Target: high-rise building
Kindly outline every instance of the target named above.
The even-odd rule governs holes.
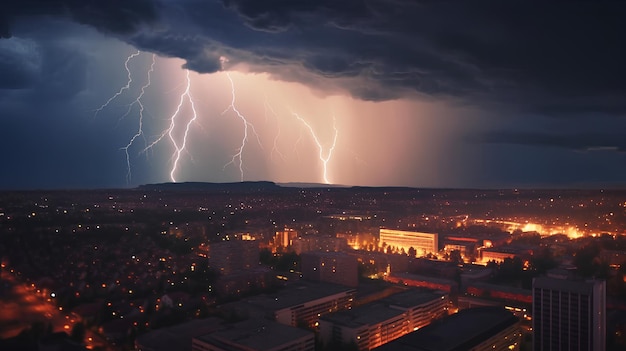
[[[301,254],[301,263],[303,278],[308,280],[325,282],[354,287],[358,286],[358,263],[356,257],[340,252],[323,252],[317,251],[315,252],[309,252]]]
[[[388,247],[391,247],[397,251],[403,251],[408,254],[411,248],[415,250],[418,257],[425,256],[430,253],[436,254],[438,251],[438,233],[431,233],[408,231],[387,229],[381,228],[379,235],[379,243]]]
[[[597,280],[583,280],[561,279],[546,277],[540,277],[533,280],[533,350],[537,351],[552,350],[573,350],[582,351],[587,350],[600,351],[605,350],[606,338],[606,282]]]
[[[234,239],[218,242],[213,242],[209,244],[209,266],[223,275],[228,275],[235,272],[256,268],[259,266],[259,248],[257,240],[246,240]]]
[[[286,228],[280,231],[276,231],[273,240],[274,245],[277,249],[279,247],[284,248],[289,247],[293,245],[293,240],[298,237],[298,233],[295,229]]]

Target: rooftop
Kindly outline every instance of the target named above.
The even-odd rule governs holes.
[[[198,337],[195,339],[218,346],[226,346],[227,349],[233,344],[256,350],[270,350],[289,343],[303,339],[310,338],[312,342],[314,338],[314,333],[308,331],[266,320],[258,319],[252,319],[231,325],[228,329],[219,331]]]
[[[336,324],[354,328],[365,325],[371,325],[386,321],[404,313],[401,309],[389,307],[394,306],[402,308],[412,308],[431,301],[439,299],[446,295],[444,292],[435,292],[418,289],[410,289],[408,290],[394,294],[376,302],[369,303],[362,306],[345,311],[338,312],[321,317],[321,320],[325,320]]]
[[[319,321],[327,321],[333,323],[333,324],[351,328],[356,328],[364,326],[374,325],[391,319],[395,317],[403,315],[404,311],[391,308],[381,303],[373,303],[349,310],[338,312],[321,317]]]
[[[191,343],[188,341],[193,337],[200,336],[214,331],[223,328],[223,321],[218,318],[208,318],[204,319],[196,320],[170,327],[158,329],[139,336],[137,339],[137,344],[148,349],[157,351],[178,350],[191,350]]]
[[[417,306],[438,299],[440,299],[448,294],[441,291],[432,291],[417,289],[409,289],[409,290],[388,296],[381,301],[387,304],[404,308],[409,308]]]
[[[518,322],[518,318],[508,311],[500,307],[489,306],[462,310],[457,313],[432,323],[417,331],[408,334],[376,349],[380,351],[394,350],[403,351],[447,351],[466,350],[477,345]]]
[[[300,282],[289,286],[275,294],[255,296],[245,300],[246,303],[266,310],[275,311],[300,305],[312,301],[329,297],[333,295],[354,292],[354,289],[339,285],[323,283]]]

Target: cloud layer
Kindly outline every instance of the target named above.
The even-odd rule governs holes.
[[[36,16],[61,16],[95,28],[145,50],[186,60],[188,68],[201,72],[214,72],[221,69],[220,56],[229,57],[229,67],[245,64],[248,70],[268,72],[278,79],[303,82],[330,93],[344,91],[364,100],[382,100],[414,95],[423,98],[445,99],[459,103],[558,116],[583,111],[622,115],[625,111],[626,48],[622,35],[626,30],[626,6],[618,2],[518,2],[466,1],[353,0],[345,1],[321,0],[288,1],[284,0],[161,1],[149,0],[114,1],[78,0],[28,1],[14,0],[5,5],[0,20],[0,35],[8,37],[14,20]]]

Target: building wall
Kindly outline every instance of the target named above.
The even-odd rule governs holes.
[[[226,275],[243,270],[255,268],[259,266],[259,248],[257,240],[239,240],[238,239],[219,242],[210,243],[209,248],[209,263],[210,267],[219,271],[222,275]]]
[[[407,254],[412,246],[416,251],[418,257],[424,256],[429,253],[437,254],[438,250],[438,234],[434,233],[429,233],[408,231],[387,229],[380,228],[380,237],[379,242],[381,245],[386,244],[389,246],[396,247],[400,250],[404,249]]]
[[[537,351],[562,349],[573,350],[604,350],[606,342],[606,283],[602,281],[576,281],[543,277],[533,280],[533,349]]]
[[[350,290],[341,293],[310,301],[300,305],[279,310],[275,312],[275,320],[279,323],[287,325],[296,326],[303,324],[314,327],[320,316],[341,310],[351,308],[354,297],[355,290]]]
[[[387,275],[385,278],[386,281],[393,283],[402,284],[406,286],[428,288],[428,289],[444,291],[448,293],[454,294],[458,293],[458,285],[455,281],[444,279],[434,278],[425,276],[411,275],[407,275],[400,274],[398,275]]]
[[[503,261],[507,258],[513,258],[517,256],[513,253],[506,252],[490,251],[486,250],[482,251],[482,261],[485,262],[494,261],[498,263],[504,262]]]
[[[520,346],[522,339],[521,329],[519,323],[511,326],[493,336],[476,346],[470,349],[470,351],[513,351],[520,350]]]
[[[324,344],[328,344],[332,341],[345,344],[356,344],[360,351],[367,351],[401,337],[409,332],[407,314],[398,312],[398,315],[375,324],[355,326],[346,326],[333,323],[327,320],[320,320],[320,336]]]
[[[303,278],[309,280],[326,282],[353,287],[358,286],[358,263],[356,257],[351,256],[344,253],[334,252],[313,252],[309,253],[303,253],[301,257],[301,263]]]
[[[449,303],[449,299],[447,295],[443,295],[432,300],[417,306],[406,308],[398,306],[390,305],[391,308],[406,311],[408,324],[407,327],[409,332],[414,331],[431,323],[433,319],[436,319],[447,315],[447,308]]]
[[[333,318],[333,315],[320,319],[319,324],[320,336],[323,343],[327,344],[331,342],[347,344],[356,344],[361,351],[372,349],[392,341],[431,323],[433,319],[447,315],[446,309],[448,300],[446,294],[432,294],[429,300],[419,303],[415,300],[416,305],[411,306],[404,303],[402,307],[395,302],[383,306],[377,305],[373,307],[364,306],[342,313],[351,315],[350,322],[346,322],[343,317]],[[378,319],[368,319],[367,315],[378,316],[381,309],[386,314]],[[364,320],[360,318],[366,316]]]
[[[284,230],[276,232],[273,241],[275,248],[282,247],[280,248],[285,248],[289,247],[293,245],[293,241],[297,238],[298,234],[296,230],[290,229],[284,229]]]

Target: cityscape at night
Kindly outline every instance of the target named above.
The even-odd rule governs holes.
[[[0,7],[0,350],[30,351],[333,351],[337,350],[460,351],[626,350],[626,44],[626,4],[616,1],[533,2],[529,1],[329,0],[5,0]]]
[[[273,349],[279,347],[296,350],[373,349],[432,326],[438,334],[448,329],[446,320],[482,324],[471,315],[505,320],[506,328],[491,333],[479,328],[456,340],[446,349],[480,347],[520,350],[533,350],[533,331],[536,327],[534,284],[540,278],[560,287],[559,279],[584,284],[601,281],[602,331],[607,349],[622,349],[626,344],[626,228],[626,190],[448,190],[384,187],[281,186],[266,181],[223,184],[191,183],[147,185],[132,189],[79,191],[10,191],[2,192],[0,214],[2,265],[2,336],[4,344],[28,348],[33,338],[66,331],[70,340],[91,350],[156,350]]]

